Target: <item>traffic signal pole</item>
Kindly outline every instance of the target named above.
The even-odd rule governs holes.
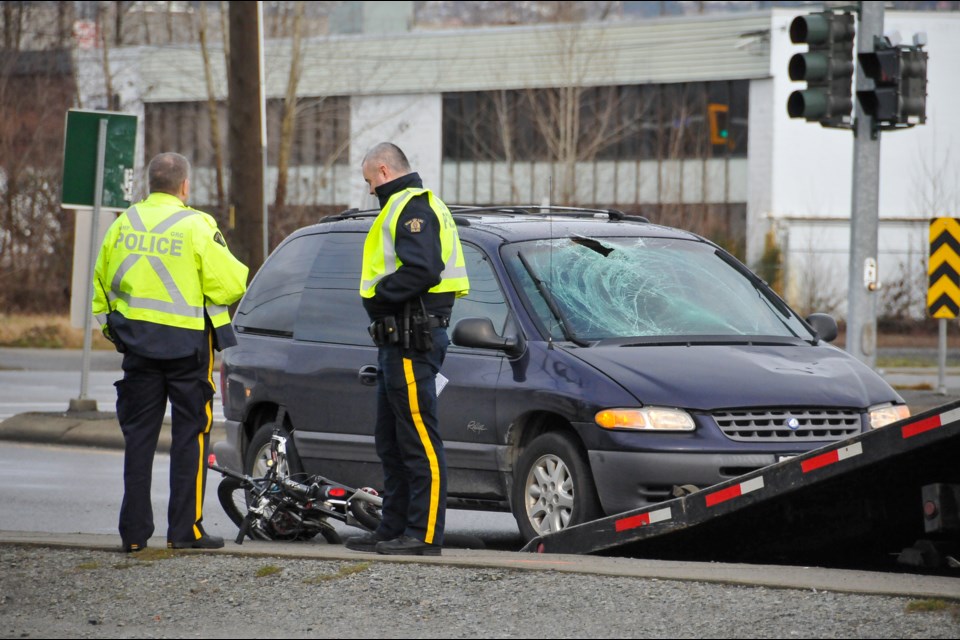
[[[860,100],[855,100],[854,139],[850,251],[846,340],[846,350],[871,368],[875,368],[877,329],[876,325],[878,293],[880,285],[878,266],[880,131],[875,125],[872,115],[864,111]],[[861,2],[857,32],[857,53],[869,53],[873,51],[875,37],[883,36],[884,7],[882,2]],[[875,82],[859,69],[856,77],[857,91],[870,91]]]

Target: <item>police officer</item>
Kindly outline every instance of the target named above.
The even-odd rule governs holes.
[[[423,188],[420,176],[412,170],[403,152],[395,145],[381,142],[368,152],[362,163],[363,177],[382,207],[365,240],[360,295],[371,321],[371,333],[378,348],[378,385],[375,441],[384,474],[383,520],[376,531],[347,539],[347,548],[393,555],[440,555],[443,540],[446,494],[446,468],[443,444],[438,431],[436,377],[442,365],[449,342],[446,331],[455,298],[468,293],[468,281],[456,225],[446,205],[431,191]]]
[[[161,153],[148,166],[149,196],[120,215],[108,229],[95,266],[93,311],[105,336],[123,353],[123,379],[117,382],[117,416],[125,439],[124,492],[118,527],[125,551],[142,551],[154,531],[151,486],[153,460],[168,399],[172,406],[172,432],[167,547],[210,549],[223,547],[223,538],[205,534],[201,521],[214,391],[214,351],[236,344],[227,307],[237,301],[245,291],[248,269],[230,253],[213,217],[185,205],[190,191],[190,165],[186,158],[176,153]]]

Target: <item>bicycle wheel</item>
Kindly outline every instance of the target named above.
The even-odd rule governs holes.
[[[342,539],[330,523],[320,528],[320,534],[328,544],[342,544]]]
[[[351,513],[362,527],[370,531],[375,531],[379,526],[382,519],[382,507],[362,499],[355,499],[350,502],[349,508]]]
[[[232,477],[225,477],[220,483],[217,489],[217,493],[219,501],[226,514],[237,527],[241,526],[248,510],[246,492],[240,480]]]

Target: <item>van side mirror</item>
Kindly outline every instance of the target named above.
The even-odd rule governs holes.
[[[830,315],[823,313],[814,313],[807,317],[806,321],[816,332],[818,337],[825,342],[832,342],[838,335],[838,326],[835,319]]]
[[[452,342],[458,346],[477,348],[495,349],[504,351],[511,356],[519,355],[523,350],[522,341],[516,336],[503,337],[498,334],[489,318],[481,318],[473,317],[460,319],[455,325],[452,335]]]

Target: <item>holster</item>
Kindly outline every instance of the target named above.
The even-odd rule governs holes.
[[[368,326],[368,331],[376,346],[385,346],[399,344],[401,337],[396,318],[392,316],[388,316],[374,321]]]
[[[432,329],[439,327],[446,327],[450,324],[448,318],[427,315],[421,300],[419,308],[409,302],[405,304],[402,315],[398,317],[389,316],[375,320],[368,326],[368,331],[377,346],[399,345],[404,349],[412,349],[422,352],[432,351],[433,346]]]
[[[429,317],[423,314],[417,313],[411,319],[411,332],[410,336],[411,346],[416,350],[422,352],[427,352],[432,350],[433,346],[433,340],[430,326]]]

